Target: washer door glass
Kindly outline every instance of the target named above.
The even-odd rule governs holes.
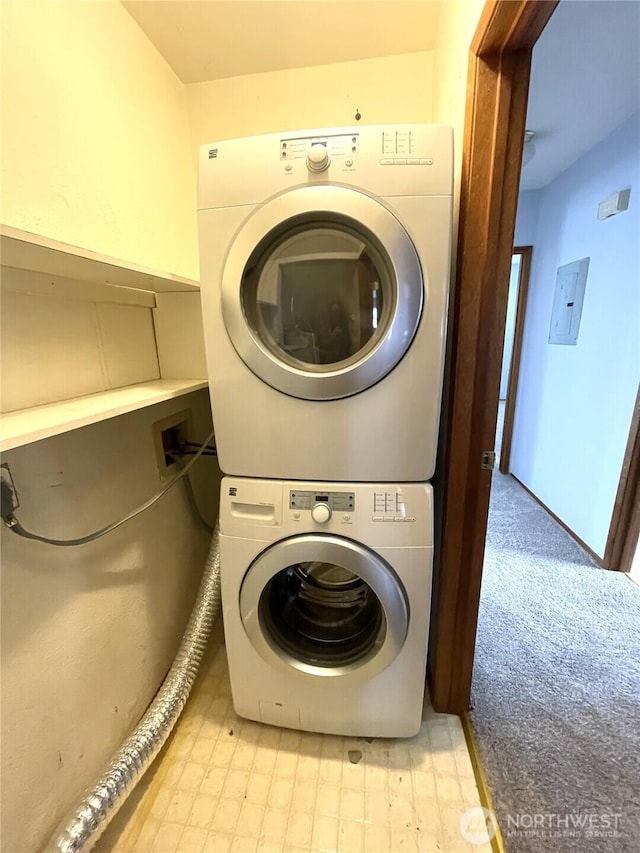
[[[269,581],[260,598],[260,616],[273,641],[293,656],[305,663],[323,666],[354,663],[371,651],[385,627],[384,612],[375,593],[363,579],[342,566],[332,563],[314,561],[297,563],[282,570]]]
[[[408,607],[402,587],[392,568],[378,555],[358,543],[332,535],[310,534],[284,540],[266,549],[251,565],[244,578],[240,593],[240,609],[245,630],[254,647],[269,663],[277,660],[302,671],[317,675],[343,675],[366,665],[373,671],[381,671],[393,661],[403,646],[408,628]]]
[[[296,189],[261,206],[247,221],[234,240],[225,262],[222,283],[222,310],[226,328],[235,349],[254,374],[273,387],[289,395],[312,400],[336,399],[358,393],[379,381],[402,359],[414,336],[422,313],[424,288],[421,267],[409,235],[388,209],[368,196],[342,187],[317,186]]]

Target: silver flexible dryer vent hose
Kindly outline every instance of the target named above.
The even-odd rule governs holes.
[[[188,698],[209,639],[213,623],[220,609],[220,563],[218,543],[220,525],[216,524],[197,598],[175,659],[159,691],[141,721],[124,743],[102,776],[65,818],[45,848],[46,852],[79,853],[92,848],[167,740]]]

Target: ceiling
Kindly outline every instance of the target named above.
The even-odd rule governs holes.
[[[615,0],[562,0],[534,48],[526,127],[535,132],[535,155],[522,171],[521,189],[536,189],[546,185],[640,108],[640,3]]]
[[[179,77],[186,84],[249,74],[429,50],[433,49],[441,3],[418,0],[267,0],[260,2],[244,0],[122,0],[122,4]]]
[[[262,72],[350,61],[434,49],[441,2],[422,0],[184,0],[122,0],[122,4],[185,84]],[[636,0],[562,0],[534,49],[526,128],[534,131],[535,156],[522,169],[521,189],[539,189],[550,182],[640,107],[640,2]]]

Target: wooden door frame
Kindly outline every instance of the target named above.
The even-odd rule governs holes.
[[[451,328],[451,370],[448,405],[445,413],[443,522],[428,669],[430,693],[435,710],[460,715],[468,710],[470,695],[491,478],[491,471],[481,468],[481,453],[493,447],[497,415],[510,260],[513,244],[523,146],[532,49],[559,0],[487,0],[470,47],[463,151],[457,260]]]
[[[516,313],[515,317],[513,347],[510,363],[506,397],[504,422],[502,434],[499,468],[501,473],[508,474],[510,461],[515,411],[520,372],[520,365],[526,310],[533,246],[527,246],[513,247],[512,256],[519,253],[522,257],[518,274]]]
[[[637,394],[624,457],[602,564],[604,568],[629,572],[640,537],[640,386]]]

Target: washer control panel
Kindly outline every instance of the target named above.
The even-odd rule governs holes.
[[[377,522],[415,522],[417,518],[408,514],[406,509],[404,495],[402,489],[393,489],[395,490],[376,491],[373,493],[372,510],[372,521]]]
[[[318,504],[326,504],[332,512],[353,512],[355,508],[355,493],[351,492],[319,491],[321,492],[304,490],[297,491],[290,490],[289,495],[289,508],[292,510],[311,510]]]

